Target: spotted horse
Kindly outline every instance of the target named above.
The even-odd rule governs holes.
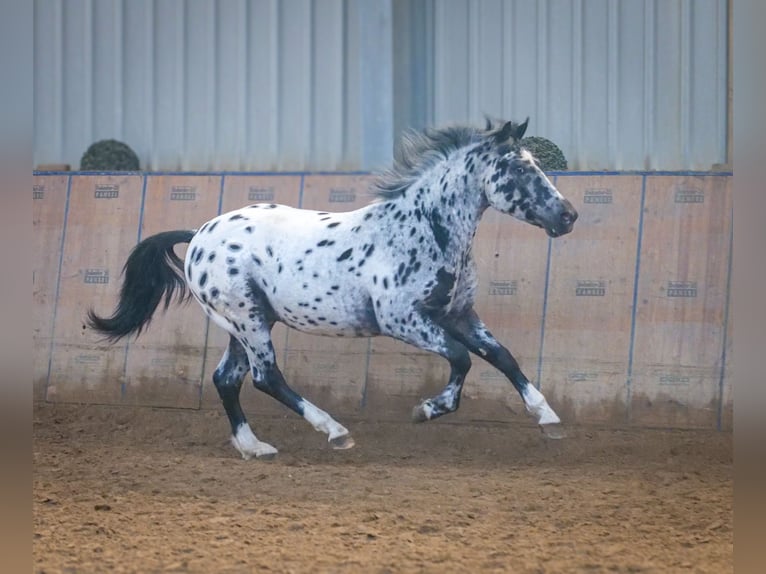
[[[478,278],[471,246],[482,214],[489,207],[545,230],[551,238],[571,232],[578,215],[572,204],[560,194],[520,142],[530,118],[523,123],[487,121],[485,128],[457,126],[406,133],[399,143],[392,168],[379,174],[373,185],[377,197],[366,206],[350,212],[332,213],[259,203],[220,215],[195,230],[165,231],[142,240],[127,257],[118,305],[110,318],[88,311],[88,324],[112,341],[143,331],[163,298],[165,307],[192,294],[209,318],[230,335],[229,344],[212,377],[232,428],[232,444],[244,458],[274,456],[278,450],[255,436],[240,406],[239,395],[244,376],[249,372],[255,386],[305,418],[316,430],[326,433],[332,448],[347,449],[355,444],[348,430],[328,414],[289,388],[277,364],[270,332],[277,321],[305,333],[341,337],[388,336],[445,358],[451,369],[446,388],[414,407],[413,419],[421,423],[457,410],[473,352],[505,374],[543,430],[560,428],[560,420],[541,393],[529,381],[508,349],[498,341],[473,309]],[[189,243],[184,262],[174,252],[175,244]]]

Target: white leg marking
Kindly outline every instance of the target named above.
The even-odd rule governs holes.
[[[426,400],[421,403],[420,408],[426,420],[431,420],[433,416],[434,410],[433,406],[430,400]]]
[[[523,397],[527,411],[538,418],[538,424],[542,425],[551,424],[557,424],[561,422],[559,418],[549,405],[543,395],[529,382],[524,390]]]
[[[332,418],[329,414],[314,405],[308,401],[304,399],[301,403],[304,418],[318,431],[324,432],[328,434],[328,442],[336,438],[343,436],[348,435],[349,431]]]
[[[238,427],[236,435],[231,436],[231,443],[240,453],[245,460],[248,460],[254,456],[260,457],[277,454],[277,449],[267,443],[258,440],[247,423],[243,423]]]

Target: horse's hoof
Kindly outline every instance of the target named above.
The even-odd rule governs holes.
[[[338,450],[344,450],[349,449],[355,446],[355,442],[350,434],[339,436],[328,440],[333,449]]]
[[[425,407],[425,403],[421,403],[423,404],[418,405],[413,408],[412,415],[412,421],[415,423],[422,423],[429,420],[428,412],[427,414]]]
[[[566,437],[566,433],[564,429],[562,424],[543,424],[539,425],[542,432],[547,438],[554,439],[562,439]]]

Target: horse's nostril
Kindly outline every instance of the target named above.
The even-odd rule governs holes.
[[[577,213],[574,209],[570,211],[566,211],[561,214],[561,223],[565,225],[572,225],[577,219]]]

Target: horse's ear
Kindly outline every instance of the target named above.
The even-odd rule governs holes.
[[[529,120],[528,116],[525,121],[521,124],[510,121],[503,123],[502,127],[496,130],[492,135],[493,138],[496,144],[500,145],[512,140],[516,142],[520,141],[523,137],[526,131]],[[492,125],[488,117],[487,119],[488,131]]]
[[[485,131],[489,131],[493,128],[493,124],[492,120],[488,114],[484,114],[485,120]]]
[[[528,116],[523,123],[515,125],[515,131],[513,134],[514,140],[521,140],[525,133],[528,126],[529,118]]]
[[[515,133],[517,126],[514,122],[508,121],[503,124],[502,127],[493,133],[492,136],[496,144],[499,145],[506,143],[511,137],[515,137]]]

